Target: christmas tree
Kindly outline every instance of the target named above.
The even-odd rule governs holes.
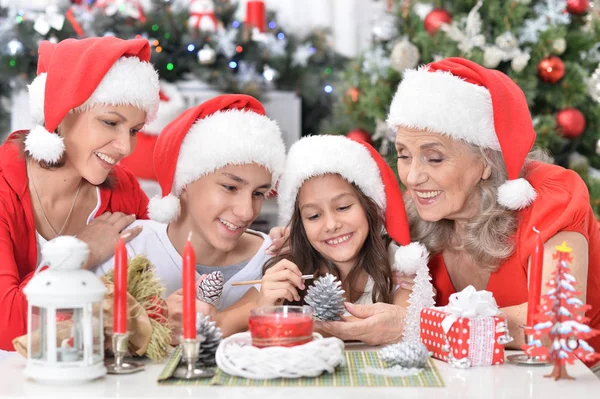
[[[592,329],[584,323],[590,320],[583,315],[590,306],[584,304],[577,296],[581,294],[575,290],[576,280],[570,273],[569,263],[572,262],[571,250],[564,241],[560,246],[555,247],[557,251],[552,258],[557,260],[556,269],[547,285],[549,289],[543,297],[537,324],[533,328],[533,340],[523,348],[529,356],[536,356],[554,362],[554,370],[547,377],[571,379],[566,371],[565,364],[572,364],[576,358],[589,362],[600,357],[588,343],[587,339],[597,335],[600,331]],[[551,343],[549,348],[543,345],[541,338],[547,334]]]
[[[433,286],[431,282],[431,278],[427,264],[428,259],[424,259],[422,263],[417,267],[416,274],[414,281],[414,285],[409,297],[409,304],[406,315],[403,336],[403,340],[409,342],[421,342],[420,337],[420,314],[422,309],[435,306]]]
[[[335,52],[329,44],[326,30],[315,30],[306,37],[301,38],[284,30],[277,22],[275,14],[267,12],[261,26],[236,19],[237,3],[226,0],[59,0],[58,6],[36,9],[25,6],[0,9],[0,98],[10,98],[10,93],[23,87],[35,77],[36,72],[38,43],[42,40],[60,41],[64,39],[111,35],[125,39],[144,38],[150,42],[152,50],[151,61],[159,72],[160,78],[171,82],[188,79],[198,79],[223,92],[247,94],[266,99],[270,90],[296,91],[302,99],[302,129],[304,134],[317,133],[321,120],[330,113],[333,101],[332,94],[335,74],[345,60]],[[0,137],[7,133],[9,127],[5,110],[11,108],[2,106],[0,113]]]
[[[576,170],[588,185],[594,210],[600,216],[600,147],[599,139],[600,117],[600,0],[388,0],[380,2],[382,10],[373,25],[373,38],[371,48],[350,63],[343,74],[343,82],[335,91],[340,94],[331,119],[325,122],[322,130],[331,133],[345,133],[357,128],[369,133],[384,155],[393,153],[394,134],[385,125],[388,108],[404,70],[447,57],[458,56],[470,59],[487,67],[497,69],[507,74],[522,88],[527,98],[537,134],[537,146],[546,149],[558,165]]]

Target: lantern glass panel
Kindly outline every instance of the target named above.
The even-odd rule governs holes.
[[[56,309],[57,341],[57,362],[73,362],[83,360],[83,336],[82,319],[83,309],[79,308],[71,308],[67,309]]]
[[[29,351],[31,359],[47,360],[47,352],[46,345],[47,341],[46,328],[46,308],[42,308],[35,306],[31,306],[31,347]]]
[[[92,313],[93,321],[92,325],[93,331],[93,358],[94,362],[103,360],[104,348],[104,334],[102,318],[102,306],[99,304],[94,304],[92,308]]]

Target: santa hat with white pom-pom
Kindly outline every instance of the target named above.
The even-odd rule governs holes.
[[[146,39],[124,40],[108,36],[99,38],[68,39],[55,44],[45,40],[39,45],[37,75],[29,87],[29,102],[31,116],[35,124],[25,138],[25,151],[36,160],[54,163],[59,161],[65,150],[63,139],[55,131],[68,113],[84,111],[96,105],[132,105],[147,112],[147,121],[151,121],[155,116],[159,101],[159,91],[158,74],[149,62],[150,54],[150,45]]]
[[[408,223],[401,191],[396,177],[392,169],[375,148],[367,143],[342,136],[321,135],[302,138],[291,146],[286,162],[286,166],[278,190],[280,224],[287,225],[291,220],[299,191],[305,181],[313,177],[329,174],[339,174],[347,181],[354,184],[367,196],[374,200],[384,213],[386,233],[401,247],[395,249],[393,268],[401,273],[414,275],[419,266],[427,266],[429,253],[421,243],[411,243]]]
[[[284,170],[285,158],[285,148],[282,137],[282,133],[276,122],[268,118],[261,103],[253,97],[245,95],[220,95],[197,106],[186,110],[167,126],[158,137],[153,156],[156,174],[163,194],[151,199],[148,208],[150,218],[158,222],[169,223],[177,219],[180,212],[180,202],[179,197],[184,188],[201,177],[229,165],[259,164],[271,172],[273,188]]]
[[[535,141],[536,136],[525,95],[518,85],[502,72],[485,68],[471,61],[460,58],[448,58],[427,65],[416,70],[406,70],[391,105],[387,122],[394,131],[399,126],[440,133],[485,148],[501,151],[509,178],[498,188],[498,202],[508,209],[517,210],[527,207],[536,199],[537,193],[526,179],[520,177],[525,160]]]

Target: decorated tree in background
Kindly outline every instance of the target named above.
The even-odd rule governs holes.
[[[265,100],[272,89],[296,91],[303,101],[303,134],[317,133],[321,120],[330,113],[335,72],[340,69],[345,60],[330,47],[326,30],[315,30],[306,37],[300,38],[286,31],[277,22],[276,15],[267,12],[257,19],[243,21],[236,19],[236,4],[229,0],[108,0],[65,0],[57,6],[41,10],[22,8],[4,9],[0,17],[0,95],[8,96],[11,91],[25,86],[35,76],[37,60],[37,47],[41,40],[59,41],[71,37],[86,37],[112,35],[125,39],[144,38],[150,42],[152,49],[152,60],[163,80],[173,81],[197,78],[216,89],[224,92],[249,94]],[[1,136],[8,128],[5,114],[0,114]]]
[[[372,45],[366,52],[352,61],[343,73],[343,82],[335,89],[339,96],[332,117],[324,123],[322,131],[330,133],[344,133],[357,129],[369,132],[382,153],[392,155],[394,134],[384,125],[389,105],[405,69],[411,68],[450,56],[460,56],[506,73],[523,89],[529,104],[537,134],[537,145],[547,150],[557,164],[577,171],[587,183],[591,196],[591,202],[597,217],[600,216],[600,66],[600,0],[381,0],[382,11],[373,24]]]
[[[591,329],[586,323],[590,320],[583,315],[590,307],[576,297],[581,294],[575,289],[576,279],[570,272],[569,263],[572,262],[571,249],[563,241],[562,245],[556,247],[557,252],[552,256],[557,262],[556,269],[547,285],[549,289],[545,295],[543,295],[538,317],[538,323],[533,327],[534,340],[523,348],[529,356],[538,356],[543,359],[547,359],[554,363],[554,369],[548,377],[573,379],[567,373],[565,365],[573,363],[576,358],[589,363],[600,357],[588,343],[587,339],[597,335],[600,331]],[[551,344],[549,348],[542,344],[543,335],[548,335]]]

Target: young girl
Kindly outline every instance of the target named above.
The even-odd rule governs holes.
[[[418,262],[426,262],[426,254],[420,252],[420,245],[410,243],[408,228],[399,185],[391,169],[372,146],[340,136],[322,136],[305,137],[291,147],[278,193],[281,221],[284,225],[289,224],[289,249],[273,258],[266,264],[261,291],[261,305],[275,304],[284,300],[290,303],[300,303],[307,287],[299,276],[306,274],[322,275],[329,272],[340,279],[348,302],[364,304],[383,302],[407,306],[409,291],[393,287],[391,254],[402,260],[402,264],[395,263],[394,267],[401,270]],[[389,246],[390,238],[406,247]]]
[[[29,87],[30,109],[35,125],[31,130],[14,132],[0,148],[0,327],[0,350],[13,350],[12,340],[27,331],[27,302],[23,290],[40,264],[40,247],[58,235],[75,235],[89,245],[91,252],[86,267],[93,268],[111,256],[122,230],[137,218],[146,218],[148,200],[131,173],[117,163],[135,148],[137,131],[154,118],[159,101],[158,75],[150,63],[150,46],[146,39],[124,40],[111,37],[78,40],[70,39],[58,43],[42,42],[39,48],[38,75]],[[129,231],[129,238],[135,237],[139,232],[139,228]]]
[[[279,179],[285,163],[285,150],[280,129],[274,121],[266,117],[262,105],[253,97],[242,95],[222,95],[184,112],[164,129],[158,137],[154,153],[154,163],[158,179],[162,189],[162,197],[155,197],[150,201],[149,214],[154,221],[138,221],[134,225],[144,225],[143,233],[128,245],[129,255],[145,254],[155,266],[157,275],[166,286],[169,323],[173,329],[173,343],[179,338],[181,323],[181,273],[183,249],[190,233],[197,263],[197,279],[213,271],[222,271],[226,282],[217,309],[197,301],[198,310],[213,317],[225,335],[247,329],[247,316],[259,297],[257,289],[251,286],[232,287],[232,282],[257,279],[261,279],[263,266],[268,257],[265,252],[272,242],[267,235],[248,229],[260,212],[263,201]],[[103,265],[102,273],[113,267],[112,260]]]

